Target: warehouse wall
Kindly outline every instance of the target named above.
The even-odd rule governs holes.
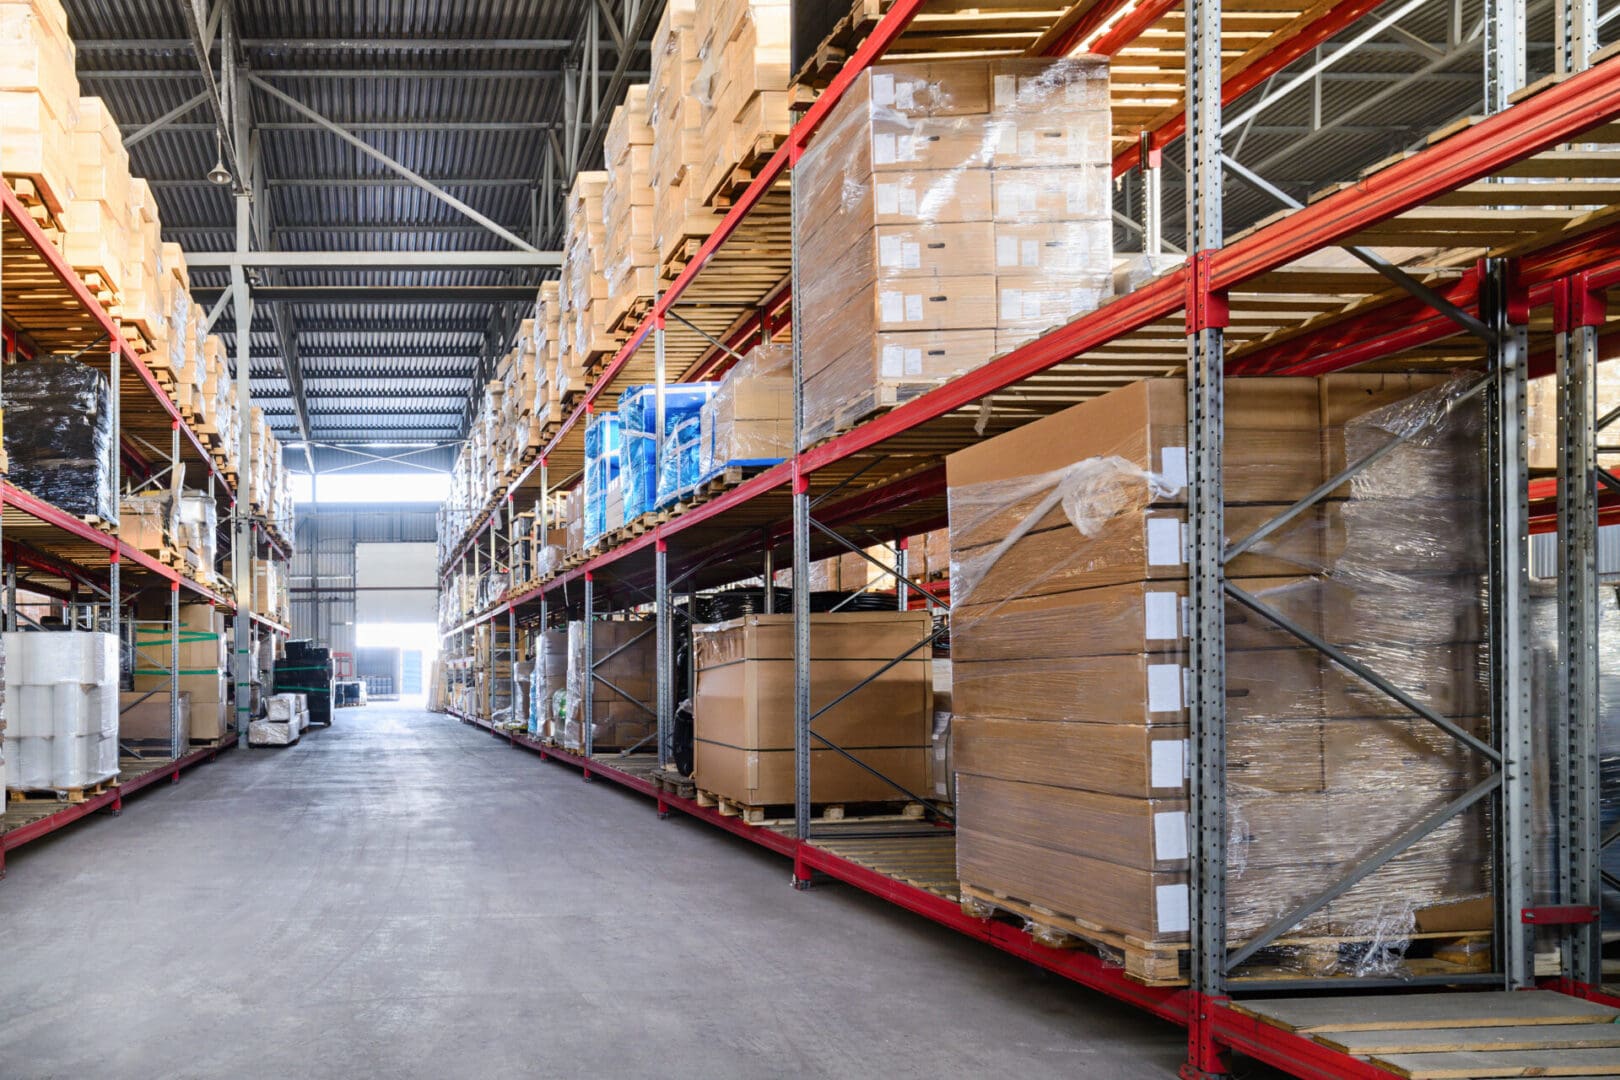
[[[436,539],[435,504],[410,505],[381,509],[374,505],[308,504],[296,507],[295,530],[295,553],[291,561],[289,582],[293,636],[311,637],[328,642],[334,651],[355,652],[355,580],[357,543],[392,542],[425,543]]]

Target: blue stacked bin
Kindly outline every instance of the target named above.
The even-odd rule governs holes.
[[[621,474],[623,427],[620,416],[613,412],[593,414],[587,425],[585,435],[585,477],[584,539],[587,544],[594,543],[606,530],[608,486]]]
[[[646,385],[629,388],[619,398],[619,413],[624,422],[623,482],[625,523],[629,523],[642,514],[673,500],[662,498],[657,442],[657,386]],[[696,426],[701,407],[713,396],[717,384],[713,383],[666,384],[664,430],[666,447],[679,429],[691,421],[695,472]]]

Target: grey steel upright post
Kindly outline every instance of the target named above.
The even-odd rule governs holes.
[[[1520,914],[1533,903],[1533,767],[1530,717],[1528,640],[1525,621],[1528,589],[1528,477],[1525,394],[1528,377],[1528,346],[1524,312],[1512,311],[1514,288],[1506,261],[1490,259],[1480,308],[1495,336],[1488,349],[1493,383],[1488,431],[1490,478],[1490,636],[1493,730],[1502,759],[1502,780],[1496,809],[1498,934],[1508,989],[1528,987],[1534,983],[1534,928],[1524,922]]]
[[[180,636],[179,586],[177,581],[170,581],[170,692],[169,696],[171,755],[178,759],[190,733],[181,733],[179,640]],[[170,460],[171,477],[178,478],[180,466],[180,442],[179,419],[171,421]],[[177,483],[170,483],[177,500],[183,496],[183,487]],[[180,513],[178,504],[174,513]]]
[[[586,570],[583,589],[584,597],[584,618],[582,626],[582,697],[577,710],[581,725],[580,744],[585,758],[589,761],[594,749],[594,728],[593,706],[595,677],[593,612],[594,608],[594,573]]]
[[[811,806],[811,685],[810,646],[811,624],[809,577],[810,551],[810,507],[807,476],[801,472],[805,430],[803,375],[802,296],[797,235],[798,215],[796,194],[791,203],[790,230],[792,305],[791,349],[793,384],[793,405],[794,459],[792,471],[792,583],[794,663],[795,834],[800,841],[809,839]],[[794,887],[807,889],[810,880],[795,869]]]
[[[1566,766],[1559,807],[1566,850],[1559,864],[1561,902],[1601,910],[1602,858],[1598,721],[1598,505],[1596,368],[1598,360],[1598,329],[1605,322],[1601,294],[1589,293],[1583,276],[1570,279],[1556,330],[1559,464],[1558,513],[1560,706],[1556,724]],[[1602,984],[1601,925],[1596,922],[1576,922],[1565,927],[1561,965],[1566,978],[1591,986]]]
[[[659,768],[665,768],[669,761],[673,722],[674,701],[672,652],[674,643],[673,618],[671,607],[672,598],[668,583],[666,542],[660,538],[655,541],[655,640],[657,652],[656,679],[657,754]]]
[[[121,501],[121,344],[120,330],[115,321],[109,357],[109,464],[110,509],[114,522],[118,517]],[[109,584],[110,633],[118,640],[119,648],[120,685],[125,652],[122,625],[121,552],[116,538],[110,554]],[[10,591],[15,592],[15,568],[13,564]]]
[[[507,604],[506,617],[508,645],[511,714],[509,722],[516,723],[520,720],[518,713],[521,698],[520,687],[521,681],[518,674],[518,657],[519,653],[515,612],[510,597]],[[517,515],[511,492],[507,496],[507,521],[508,593],[516,587],[517,550],[516,529]],[[527,717],[523,716],[522,720],[527,727]]]
[[[233,675],[238,747],[248,747],[248,728],[251,717],[251,662],[249,637],[253,582],[252,563],[256,556],[252,527],[251,406],[251,334],[252,304],[243,267],[239,262],[231,267],[233,310],[235,325],[236,378],[238,413],[243,418],[239,429],[233,553],[233,595],[237,608],[233,623]],[[250,245],[250,195],[244,190],[236,194],[236,246],[238,253],[246,253]]]
[[[1192,999],[1189,1004],[1189,1059],[1182,1076],[1213,1076],[1225,1073],[1208,1014],[1208,999],[1226,991],[1226,918],[1225,691],[1223,473],[1224,299],[1208,289],[1208,257],[1223,244],[1221,137],[1221,0],[1186,0],[1187,219],[1189,270],[1194,276],[1187,314],[1187,374],[1190,693],[1188,704],[1191,729],[1190,797],[1192,834],[1189,909]]]

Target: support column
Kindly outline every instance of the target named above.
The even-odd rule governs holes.
[[[170,718],[171,756],[178,758],[189,739],[189,733],[181,731],[179,645],[180,627],[179,604],[179,581],[170,581],[170,624],[171,628],[170,653]],[[177,499],[183,494],[183,487],[179,481],[180,440],[179,419],[171,421],[170,455],[171,487]]]
[[[510,722],[514,723],[521,722],[527,727],[527,716],[519,717],[518,712],[522,697],[520,691],[521,680],[518,674],[519,649],[515,611],[509,598],[507,605],[506,619],[508,646],[511,711]],[[507,511],[507,572],[509,596],[517,584],[517,515],[511,492],[506,495]]]
[[[1496,801],[1498,933],[1508,988],[1525,988],[1534,983],[1534,928],[1522,922],[1521,911],[1533,905],[1533,772],[1527,627],[1528,565],[1528,476],[1525,389],[1528,381],[1527,312],[1505,260],[1489,261],[1480,310],[1496,337],[1488,352],[1493,382],[1488,430],[1490,478],[1490,633],[1493,733],[1502,757],[1502,784]]]
[[[1558,528],[1560,700],[1557,721],[1565,768],[1560,789],[1561,834],[1567,839],[1559,868],[1561,903],[1600,911],[1602,888],[1602,858],[1598,718],[1599,629],[1598,508],[1596,367],[1599,359],[1597,335],[1604,321],[1603,294],[1589,291],[1583,277],[1562,283],[1555,301],[1559,455]],[[1600,922],[1566,925],[1562,947],[1563,975],[1576,983],[1598,987],[1602,982]]]
[[[1186,0],[1187,245],[1193,278],[1186,315],[1187,343],[1189,638],[1191,865],[1188,918],[1191,941],[1191,998],[1189,1002],[1188,1057],[1181,1076],[1192,1079],[1225,1075],[1226,1068],[1214,1036],[1210,1006],[1226,989],[1226,930],[1225,639],[1223,475],[1222,471],[1225,297],[1211,292],[1207,279],[1210,255],[1223,244],[1221,105],[1221,0]]]
[[[672,734],[675,690],[673,686],[674,670],[673,656],[674,638],[671,605],[672,597],[668,584],[666,542],[660,537],[655,543],[655,640],[657,652],[656,679],[657,754],[659,768],[665,768],[669,765]]]
[[[1485,26],[1484,57],[1484,104],[1487,113],[1496,113],[1508,107],[1511,95],[1526,84],[1526,0],[1485,0],[1484,8]]]
[[[121,500],[121,333],[115,322],[109,357],[109,425],[110,429],[109,462],[110,511],[113,521],[117,521]],[[109,632],[119,641],[120,677],[125,664],[125,653],[122,629],[120,553],[116,545],[110,553],[109,576]],[[9,588],[14,597],[15,583],[15,567],[13,567]],[[15,619],[14,614],[11,620],[14,628]]]
[[[792,592],[794,639],[795,833],[800,842],[809,839],[811,805],[810,600],[809,579],[811,515],[807,474],[801,471],[805,427],[803,383],[802,330],[802,295],[797,236],[798,209],[795,197],[790,220],[792,303],[791,351],[793,380],[793,408],[794,454],[792,472]],[[796,860],[794,887],[807,889],[810,880],[801,874]],[[794,144],[789,152],[796,167],[802,148]]]
[[[231,268],[235,331],[237,405],[241,421],[238,445],[237,486],[234,518],[233,571],[233,596],[237,609],[233,624],[233,677],[238,746],[244,749],[248,747],[248,726],[251,719],[251,675],[250,620],[252,601],[253,565],[256,553],[252,530],[251,403],[250,373],[252,303],[243,269],[239,263]],[[245,255],[250,245],[251,203],[246,190],[236,194],[236,250]]]
[[[590,759],[594,748],[593,728],[594,724],[593,709],[595,674],[593,621],[594,603],[594,573],[588,570],[584,576],[584,617],[582,629],[582,699],[579,704],[578,711],[581,727],[580,743],[585,757]]]

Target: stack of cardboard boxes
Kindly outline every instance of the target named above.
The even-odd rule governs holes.
[[[651,183],[654,199],[653,228],[655,249],[661,266],[677,259],[689,239],[707,238],[722,216],[707,206],[702,184],[703,139],[702,108],[689,93],[701,72],[700,43],[696,29],[698,4],[693,0],[673,0],[666,5],[651,41],[646,121],[653,132]]]
[[[602,209],[607,251],[605,270],[606,295],[606,326],[616,330],[631,330],[657,290],[659,261],[654,245],[652,169],[653,129],[646,120],[648,88],[644,83],[628,86],[625,101],[614,110],[602,145],[608,180],[603,193]]]
[[[73,132],[78,128],[80,99],[74,48],[65,11],[53,0],[0,4],[0,112],[7,120],[0,128],[0,170],[21,196],[42,203],[53,215],[61,215],[75,198]]]
[[[1110,294],[1112,237],[1108,70],[1103,61],[995,59],[885,65],[860,74],[802,158],[793,183],[801,243],[806,438],[819,439],[922,392],[1099,305]]]
[[[590,621],[595,679],[587,673],[585,665],[585,622],[569,621],[567,630],[566,719],[557,741],[571,749],[584,749],[584,695],[592,694],[592,749],[621,749],[649,745],[656,728],[656,716],[651,710],[655,697],[656,646],[650,623],[641,620],[596,620]]]
[[[818,803],[897,801],[928,791],[932,703],[931,656],[925,648],[894,662],[930,633],[931,618],[926,612],[842,612],[813,614],[811,633],[811,712],[835,701],[858,682],[891,665],[872,681],[815,719],[814,730],[882,776],[877,776],[816,740],[811,743],[811,799]],[[694,629],[694,653],[698,690],[694,701],[695,783],[704,790],[752,807],[793,803],[795,793],[793,616],[755,615]]]
[[[1185,388],[1181,381],[1150,379],[952,455],[947,461],[952,547],[952,662],[959,875],[967,895],[1012,897],[1148,947],[1183,942],[1188,928],[1186,511]],[[1335,376],[1322,379],[1241,379],[1226,383],[1225,534],[1235,543],[1324,481],[1406,430],[1418,437],[1227,565],[1230,582],[1347,651],[1464,728],[1483,733],[1487,704],[1482,651],[1483,497],[1479,409],[1447,411],[1459,387],[1399,376]],[[1248,608],[1227,604],[1228,920],[1235,939],[1263,927],[1484,776],[1481,763],[1426,723]],[[1488,889],[1481,813],[1466,813],[1307,919],[1294,933],[1376,937],[1409,932],[1413,907],[1474,896]]]
[[[184,707],[189,710],[188,730],[190,740],[217,740],[224,735],[228,719],[227,692],[227,648],[224,614],[208,604],[180,604],[180,614],[178,687]],[[151,719],[158,734],[149,737],[168,738],[167,694],[171,686],[168,665],[173,637],[167,624],[168,613],[166,604],[144,613],[148,621],[138,626],[138,648],[140,653],[134,675],[134,693],[123,695],[123,705],[133,705],[142,695],[153,692],[153,697],[163,699],[161,710],[153,706]]]
[[[702,408],[699,421],[698,475],[704,480],[731,465],[766,465],[782,460],[793,451],[793,417],[792,348],[785,342],[757,346],[727,372],[710,400]]]
[[[698,5],[693,31],[697,39],[698,73],[689,86],[700,107],[701,152],[695,159],[698,189],[708,200],[730,179],[734,166],[752,164],[758,157],[771,153],[790,129],[791,5],[784,0],[715,0]]]
[[[570,358],[571,365],[582,374],[587,371],[594,355],[613,351],[617,347],[609,334],[606,269],[609,255],[602,206],[608,179],[607,172],[585,171],[577,174],[565,204],[564,259],[561,293],[561,348]]]

